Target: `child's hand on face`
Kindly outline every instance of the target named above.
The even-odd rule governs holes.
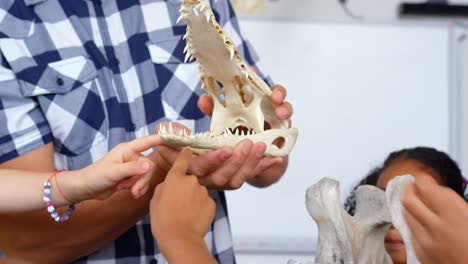
[[[453,264],[462,263],[466,263],[468,259],[468,205],[460,196],[450,189],[440,186],[431,178],[419,180],[414,184],[407,187],[404,193],[403,200],[403,204],[405,208],[405,217],[412,235],[412,242],[418,258],[421,262],[426,264],[435,263],[449,263]]]
[[[192,175],[186,175],[189,164],[192,157],[192,152],[188,149],[184,149],[178,157],[166,177],[165,181],[158,185],[150,205],[151,223],[152,230],[163,253],[167,253],[166,249],[174,247],[174,244],[193,239],[197,241],[203,240],[203,238],[208,231],[214,217],[215,211],[215,204],[208,194],[207,188],[199,184],[197,177]]]
[[[161,140],[159,136],[155,135],[148,136],[136,139],[130,142],[120,144],[115,147],[104,157],[81,171],[82,176],[78,180],[83,180],[80,186],[81,188],[76,188],[75,191],[80,190],[76,200],[95,199],[106,199],[118,190],[127,189],[131,189],[131,193],[135,199],[140,197],[145,194],[148,189],[153,172],[154,166],[151,160],[140,154],[142,152],[161,144]]]

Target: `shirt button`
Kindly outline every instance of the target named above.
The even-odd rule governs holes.
[[[132,123],[126,127],[126,131],[129,132],[137,130],[136,129],[136,125],[133,123]]]
[[[63,86],[64,84],[64,82],[62,78],[57,78],[56,80],[56,84],[59,86]]]
[[[159,262],[155,259],[152,259],[150,262],[150,264],[156,264]]]

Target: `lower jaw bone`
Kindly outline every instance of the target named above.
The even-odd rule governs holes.
[[[224,147],[234,147],[243,140],[249,139],[254,143],[262,142],[266,144],[267,147],[264,156],[287,156],[294,147],[298,132],[296,128],[282,129],[270,129],[258,134],[242,135],[238,135],[227,133],[220,135],[213,135],[209,132],[197,134],[188,135],[184,132],[177,134],[172,131],[172,125],[167,129],[160,129],[159,134],[164,144],[177,148],[191,147],[195,154],[201,154]],[[283,142],[282,146],[278,146],[272,143],[281,138]]]

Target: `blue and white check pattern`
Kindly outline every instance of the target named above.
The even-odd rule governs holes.
[[[79,169],[102,157],[116,144],[152,133],[157,123],[169,120],[176,120],[199,132],[209,130],[209,118],[203,115],[197,107],[197,99],[202,92],[199,80],[198,66],[194,63],[183,63],[185,42],[182,38],[186,29],[185,24],[175,24],[181,0],[0,0],[0,46],[1,56],[0,79],[0,162],[8,161],[53,141],[55,148],[55,163],[57,168]],[[145,217],[123,235],[106,247],[83,259],[77,263],[165,263],[150,232],[149,218]],[[235,263],[234,258],[224,192],[210,192],[217,204],[216,217],[211,229],[205,239],[209,248],[220,263]],[[218,21],[237,45],[249,64],[256,65],[257,59],[249,45],[240,34],[238,22],[228,0],[211,0],[210,4]]]

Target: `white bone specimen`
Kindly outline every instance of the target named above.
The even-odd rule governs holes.
[[[265,0],[231,0],[231,2],[234,8],[237,12],[244,12],[253,13],[263,11],[265,7]]]
[[[406,185],[414,182],[414,178],[409,175],[394,178],[387,186],[386,192],[387,198],[388,203],[392,218],[392,222],[395,227],[399,232],[402,237],[405,246],[407,257],[407,264],[417,264],[421,263],[417,260],[411,241],[410,234],[408,227],[404,218],[404,209],[401,202],[402,193]]]
[[[382,264],[391,263],[391,259],[386,252],[384,246],[384,238],[387,230],[390,225],[390,217],[386,201],[385,193],[376,187],[372,186],[362,186],[356,190],[356,211],[355,216],[351,216],[342,208],[339,186],[337,181],[325,178],[308,189],[306,195],[306,206],[309,213],[316,222],[318,226],[319,235],[315,263],[323,264],[330,263],[344,264],[353,263],[367,264],[376,263]]]
[[[353,220],[363,236],[363,243],[358,256],[359,263],[367,264],[376,263],[392,263],[390,256],[386,252],[384,244],[384,239],[390,225],[391,216],[387,206],[387,203],[384,191],[376,187],[367,185],[369,186],[360,186],[356,191],[356,211]]]
[[[306,207],[312,217],[317,222],[319,235],[316,253],[315,263],[320,264],[383,264],[392,263],[391,259],[384,249],[384,238],[389,226],[393,224],[400,233],[405,244],[408,264],[419,264],[414,252],[411,242],[410,233],[404,219],[403,208],[401,201],[403,189],[408,184],[414,182],[414,178],[410,175],[396,177],[390,181],[385,192],[374,186],[365,185],[358,188],[355,193],[356,197],[356,214],[352,217],[342,208],[339,186],[339,182],[325,178],[309,188],[306,193]],[[291,259],[287,264],[301,264]]]
[[[250,69],[241,56],[232,40],[227,36],[221,27],[216,21],[209,5],[200,0],[182,0],[180,12],[181,16],[179,20],[183,20],[187,24],[186,43],[186,61],[191,61],[194,57],[199,64],[203,87],[213,100],[214,106],[211,123],[210,131],[202,134],[190,136],[173,134],[166,128],[161,135],[164,143],[177,148],[191,146],[197,154],[225,146],[233,147],[243,139],[249,139],[255,142],[263,142],[267,145],[266,156],[285,156],[289,154],[295,144],[298,132],[296,128],[289,128],[287,121],[278,119],[275,115],[275,106],[271,100],[271,89],[255,72]]]

